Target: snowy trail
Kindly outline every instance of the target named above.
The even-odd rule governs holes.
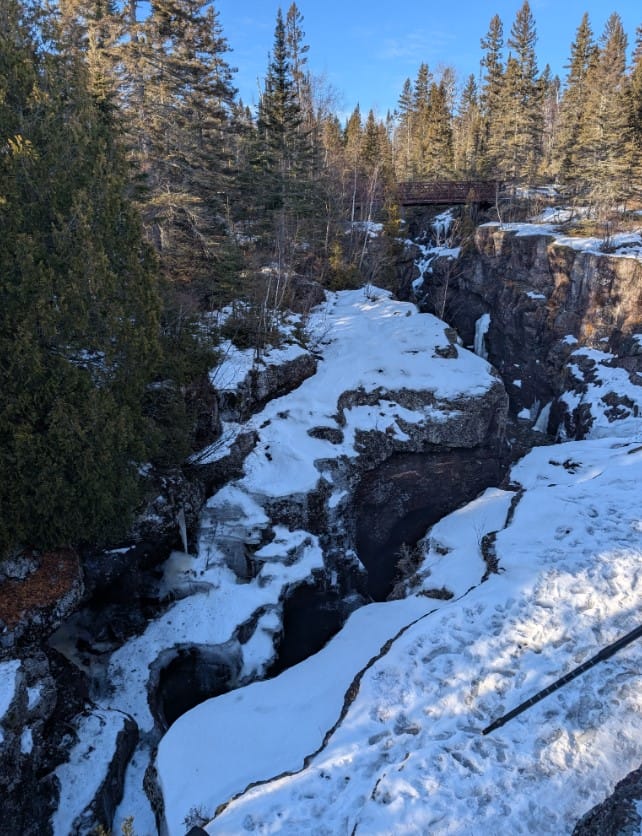
[[[340,713],[337,719],[324,735],[321,743],[316,750],[306,755],[303,759],[303,764],[299,769],[287,770],[279,774],[254,782],[218,807],[216,815],[221,815],[229,806],[241,798],[248,792],[256,787],[265,785],[284,777],[292,777],[301,773],[312,761],[324,751],[335,732],[339,729],[359,691],[361,681],[370,669],[388,654],[396,642],[409,630],[421,621],[436,612],[438,608],[433,608],[399,629],[397,633],[387,640],[381,648],[353,678],[345,693]]]
[[[535,450],[512,473],[526,489],[509,525],[497,535],[496,548],[503,572],[410,626],[363,675],[358,693],[324,749],[300,773],[254,788],[207,825],[208,833],[375,834],[570,833],[576,820],[642,760],[642,696],[638,681],[642,665],[642,641],[634,643],[485,738],[480,732],[490,722],[593,655],[598,649],[638,626],[642,602],[642,514],[638,500],[642,466],[642,450],[603,440]]]

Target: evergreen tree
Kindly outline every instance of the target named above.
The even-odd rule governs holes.
[[[419,66],[414,86],[412,146],[411,151],[411,169],[412,177],[419,179],[429,177],[431,173],[430,151],[428,135],[431,117],[431,86],[435,82],[426,62]]]
[[[509,129],[505,133],[506,144],[505,173],[515,181],[525,179],[531,183],[537,172],[541,157],[542,108],[542,88],[539,82],[535,46],[537,38],[535,24],[528,0],[524,0],[512,26],[508,45],[513,51],[505,79],[503,97]]]
[[[154,432],[142,409],[143,397],[159,358],[158,306],[153,263],[142,239],[137,219],[124,196],[128,173],[108,119],[82,62],[55,42],[50,53],[44,50],[49,32],[29,33],[18,1],[5,0],[0,41],[0,309],[0,468],[4,477],[0,484],[0,552],[20,544],[45,548],[87,540],[102,541],[123,532],[138,497],[138,464],[150,454]]]
[[[232,71],[226,59],[229,48],[211,0],[152,0],[150,15],[140,26],[131,20],[130,38],[123,47],[129,80],[129,97],[124,103],[128,112],[132,156],[146,180],[141,207],[150,239],[160,254],[164,273],[171,281],[189,283],[201,306],[217,293],[216,278],[222,279],[224,255],[229,244],[227,219],[232,151],[231,133],[236,91],[232,85]]]
[[[639,171],[642,161],[642,24],[636,29],[636,45],[633,56],[633,63],[630,80],[630,123],[636,158],[636,167]]]
[[[357,104],[347,122],[344,134],[346,162],[349,181],[349,211],[348,216],[351,222],[357,219],[356,210],[358,205],[363,205],[362,180],[361,150],[363,135],[363,129],[359,104]]]
[[[542,104],[542,137],[541,160],[541,173],[544,178],[549,179],[555,176],[555,152],[559,125],[560,81],[558,76],[551,77],[551,70],[547,64],[539,80],[539,84],[541,89],[540,96]]]
[[[293,74],[290,53],[293,43],[288,44],[285,22],[279,8],[275,28],[273,52],[269,64],[262,95],[259,103],[257,124],[261,155],[261,170],[263,191],[266,209],[282,211],[280,225],[288,214],[290,220],[309,214],[314,166],[314,154],[309,130],[305,127],[305,120],[299,97],[299,86]],[[296,54],[303,54],[303,48],[297,45],[295,49]]]
[[[590,76],[598,57],[598,50],[589,21],[589,15],[585,13],[578,28],[572,45],[565,87],[560,107],[560,121],[558,137],[555,146],[556,168],[562,181],[575,188],[579,172],[578,162],[581,154],[580,137],[586,133],[587,124],[592,118],[588,108],[588,102],[590,94]]]
[[[480,106],[482,122],[480,171],[496,176],[498,172],[499,161],[503,150],[503,144],[500,128],[504,81],[503,42],[503,25],[499,15],[494,15],[490,22],[488,34],[481,41],[481,46],[486,52],[481,62],[482,72],[482,85],[480,93]]]
[[[308,130],[312,130],[314,123],[314,110],[311,81],[307,66],[307,54],[309,50],[309,45],[304,43],[305,33],[302,28],[303,17],[295,2],[288,9],[285,21],[285,45],[290,64],[292,77],[296,90],[296,97],[304,119],[304,124]]]
[[[430,88],[428,109],[430,116],[427,127],[426,136],[425,169],[430,177],[438,179],[451,176],[453,163],[451,112],[448,105],[448,94],[446,86],[442,80],[439,84],[433,83]]]
[[[395,143],[397,150],[396,158],[397,162],[396,170],[398,179],[407,180],[411,178],[411,152],[413,135],[414,109],[414,91],[412,81],[407,77],[398,101],[398,121],[396,130]]]
[[[630,123],[630,102],[626,64],[627,38],[619,16],[615,13],[610,16],[600,39],[599,54],[587,79],[590,92],[587,99],[587,107],[592,117],[584,123],[578,140],[582,153],[577,165],[582,181],[592,187],[590,193],[592,201],[600,212],[610,211],[629,194],[634,156],[633,140]]]

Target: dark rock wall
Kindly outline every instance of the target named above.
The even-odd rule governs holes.
[[[457,329],[465,344],[472,346],[475,338],[475,323],[486,312],[492,317],[485,341],[488,358],[501,375],[510,398],[511,412],[514,416],[523,409],[552,402],[569,387],[565,365],[569,355],[580,346],[608,349],[619,356],[618,362],[632,374],[639,373],[642,361],[637,343],[631,339],[631,334],[642,331],[642,263],[638,260],[576,250],[556,241],[549,233],[518,235],[514,230],[488,225],[476,229],[474,244],[453,267],[452,261],[437,258],[432,266],[433,270],[420,290],[420,308],[437,313],[435,300],[445,300],[444,319]]]
[[[402,545],[412,546],[424,535],[428,527],[447,514],[474,498],[489,485],[499,485],[504,472],[497,445],[471,448],[438,449],[421,453],[397,454],[376,468],[365,474],[356,492],[354,503],[357,521],[357,551],[368,572],[368,589],[374,600],[384,600],[391,591]]]

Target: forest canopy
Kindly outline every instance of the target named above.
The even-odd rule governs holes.
[[[5,0],[0,11],[0,448],[0,554],[25,545],[43,548],[86,541],[105,542],[124,535],[141,498],[141,472],[150,461],[158,468],[178,464],[197,443],[187,390],[206,374],[222,332],[205,315],[230,304],[243,314],[229,319],[257,350],[271,337],[274,318],[289,303],[290,276],[297,272],[335,288],[368,280],[363,233],[354,221],[385,220],[392,259],[398,222],[397,184],[411,180],[495,180],[509,188],[555,182],[570,201],[583,202],[603,214],[640,197],[642,186],[642,25],[636,32],[632,62],[627,63],[627,36],[615,12],[597,37],[586,14],[578,24],[563,80],[538,66],[536,22],[526,1],[509,27],[495,14],[480,41],[480,75],[460,82],[453,66],[435,72],[424,61],[403,85],[396,110],[383,117],[355,106],[344,125],[333,110],[331,93],[309,72],[303,15],[295,3],[276,13],[273,43],[256,112],[245,106],[235,91],[229,46],[212,0],[153,0],[144,15],[137,0],[62,0],[52,5]]]

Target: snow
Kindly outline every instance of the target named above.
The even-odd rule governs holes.
[[[419,276],[411,282],[413,290],[417,295],[425,283],[427,277],[432,273],[432,262],[437,258],[443,258],[455,260],[460,257],[461,247],[457,246],[452,247],[451,232],[454,221],[452,210],[447,210],[434,218],[431,224],[435,241],[429,244],[420,244],[415,241],[407,240],[406,244],[418,248],[420,255],[415,264]]]
[[[437,400],[453,400],[464,395],[482,394],[493,382],[489,367],[462,349],[456,363],[434,356],[436,348],[449,346],[443,322],[427,314],[419,315],[415,305],[393,300],[389,292],[370,287],[369,293],[359,290],[331,294],[327,306],[311,315],[308,327],[312,336],[322,334],[325,342],[324,359],[314,376],[304,381],[295,392],[272,401],[246,425],[246,429],[255,429],[260,437],[256,448],[246,462],[244,479],[238,485],[254,496],[273,497],[307,492],[316,485],[320,475],[315,462],[354,455],[354,429],[392,428],[401,415],[400,408],[386,403],[392,399],[385,395],[403,389],[431,390]],[[343,414],[346,424],[343,428],[338,421],[338,401],[343,392],[360,390],[382,392],[381,403],[375,407],[346,409]],[[319,426],[338,428],[344,432],[344,441],[339,444],[311,436],[308,431]],[[425,419],[423,414],[406,411],[402,419],[415,423]]]
[[[589,404],[593,422],[591,429],[591,437],[621,437],[635,439],[642,439],[642,387],[632,384],[628,373],[624,369],[609,365],[615,357],[610,353],[584,347],[573,352],[567,361],[570,374],[580,382],[584,390],[581,395],[574,392],[565,392],[561,399],[571,411],[582,403]],[[586,381],[578,366],[583,359],[592,361],[595,379]],[[612,400],[613,396],[624,403],[613,405]],[[618,414],[618,420],[613,420],[614,412]]]
[[[224,358],[220,364],[211,371],[210,378],[212,385],[222,392],[235,392],[245,382],[253,369],[262,366],[277,366],[295,359],[307,353],[306,349],[297,343],[291,342],[279,347],[270,347],[257,359],[255,348],[239,349],[229,340],[222,343],[219,349]]]
[[[264,779],[284,770],[300,768],[306,755],[321,745],[325,732],[340,714],[345,692],[351,682],[355,667],[365,666],[387,639],[405,625],[409,612],[415,619],[434,607],[425,599],[414,599],[412,603],[373,604],[360,609],[351,616],[344,630],[316,655],[283,673],[274,680],[257,682],[202,704],[201,724],[192,711],[177,720],[160,743],[157,764],[160,773],[170,834],[184,834],[183,820],[192,808],[213,809],[232,795],[243,790],[251,781]],[[302,727],[297,722],[303,717],[307,718]],[[212,757],[213,753],[225,753],[224,757]],[[298,724],[293,735],[293,723]],[[184,761],[187,751],[189,763]]]
[[[642,260],[642,235],[640,231],[635,232],[617,233],[604,237],[568,236],[561,233],[555,223],[550,221],[556,216],[548,215],[545,222],[537,222],[515,223],[504,223],[490,222],[482,226],[495,227],[502,230],[515,232],[518,236],[547,235],[551,236],[558,245],[565,246],[577,251],[601,256],[605,255]]]
[[[536,449],[512,469],[511,483],[523,491],[491,489],[426,533],[424,558],[406,599],[361,608],[322,651],[272,680],[254,683],[202,704],[177,720],[160,743],[157,762],[170,836],[185,833],[183,820],[195,809],[212,817],[218,805],[244,793],[208,825],[209,833],[432,833],[570,833],[573,822],[642,759],[642,701],[630,681],[642,664],[642,648],[634,645],[488,737],[480,737],[481,728],[634,626],[641,601],[642,516],[637,499],[642,472],[641,423],[633,414],[612,424],[604,397],[615,391],[630,397],[642,415],[642,399],[622,369],[607,367],[611,355],[582,348],[570,357],[570,368],[580,379],[579,354],[589,354],[600,374],[582,396],[566,393],[570,409],[583,398],[596,413],[592,440]],[[152,669],[162,651],[180,644],[224,645],[241,660],[241,678],[261,676],[273,657],[284,588],[307,582],[324,563],[318,537],[271,523],[263,507],[270,502],[306,492],[325,479],[331,493],[330,508],[339,508],[347,496],[343,485],[333,484],[330,463],[356,456],[357,432],[375,428],[403,441],[412,423],[452,419],[458,398],[483,393],[496,382],[486,361],[461,348],[455,361],[435,353],[450,345],[442,322],[376,288],[328,295],[326,305],[309,315],[309,336],[324,354],[316,373],[288,395],[274,400],[244,425],[228,423],[224,441],[203,453],[213,459],[228,452],[241,430],[258,437],[241,477],[209,499],[203,512],[195,555],[175,552],[164,566],[163,591],[172,605],[111,657],[104,676],[111,689],[80,727],[70,762],[57,769],[64,799],[55,818],[54,833],[67,833],[103,774],[121,711],[131,715],[139,725],[142,740],[127,771],[125,793],[113,827],[133,813],[138,834],[155,833],[154,817],[141,788],[155,741],[147,690]],[[217,373],[233,390],[244,382],[255,360],[231,347]],[[14,697],[18,662],[0,664],[0,719]],[[406,388],[431,392],[434,405],[410,410],[396,400]],[[361,390],[378,393],[376,403],[338,407],[341,394]],[[242,577],[246,544],[262,545],[253,557],[259,565],[256,577]],[[535,404],[519,415],[542,425],[551,406]],[[255,617],[257,629],[243,646],[235,637],[237,627]],[[318,427],[335,431],[334,442],[309,434]],[[500,573],[488,575],[488,549],[495,553]],[[269,782],[244,792],[251,783]]]
[[[13,659],[4,662],[0,662],[0,723],[6,714],[15,698],[17,686],[17,674],[22,662],[18,659]]]
[[[576,820],[642,760],[642,694],[636,686],[642,661],[642,643],[636,642],[488,736],[480,735],[485,726],[637,625],[642,596],[642,518],[638,499],[642,468],[642,447],[612,439],[599,439],[535,449],[512,469],[511,479],[524,494],[494,489],[435,525],[427,538],[427,558],[421,569],[421,590],[443,585],[455,595],[450,601],[426,599],[423,595],[360,609],[322,652],[275,678],[206,702],[178,720],[161,742],[157,762],[165,795],[170,834],[183,834],[182,820],[192,807],[210,812],[254,781],[269,781],[243,793],[205,827],[208,833],[432,833],[570,833]],[[482,583],[481,542],[493,530],[500,572]]]
[[[365,232],[368,238],[377,238],[383,230],[383,224],[371,221],[353,221],[350,226],[353,230]]]
[[[75,831],[74,822],[85,810],[93,800],[98,789],[105,779],[109,762],[115,750],[117,736],[122,731],[125,719],[121,713],[112,711],[96,711],[81,717],[77,722],[75,730],[77,742],[70,752],[69,760],[57,767],[54,773],[60,784],[60,798],[59,805],[51,820],[53,836],[67,836]]]
[[[423,421],[443,421],[455,415],[457,398],[485,393],[496,381],[487,362],[461,348],[455,361],[436,355],[436,349],[449,347],[445,324],[431,315],[419,314],[415,305],[393,300],[390,293],[371,286],[365,289],[328,294],[326,304],[310,313],[307,326],[309,340],[324,352],[316,373],[288,395],[273,400],[243,425],[230,424],[224,443],[195,457],[200,462],[225,454],[241,430],[255,433],[258,441],[245,462],[243,476],[211,496],[202,512],[196,555],[175,552],[166,563],[161,589],[168,600],[176,599],[161,616],[150,622],[143,634],[132,639],[111,655],[104,677],[111,689],[99,701],[99,709],[123,711],[136,719],[142,739],[126,778],[126,796],[119,808],[114,827],[133,812],[137,831],[154,819],[144,799],[141,782],[150,754],[154,722],[148,701],[149,672],[163,650],[182,644],[220,646],[241,658],[241,677],[261,675],[274,657],[274,635],[279,630],[282,591],[310,580],[324,562],[318,539],[307,532],[271,525],[262,505],[271,500],[307,492],[322,479],[332,482],[327,463],[358,455],[355,444],[358,432],[375,428],[402,441],[409,438],[403,427]],[[233,388],[242,384],[251,367],[251,356],[228,345],[224,362],[217,369],[216,382]],[[430,392],[432,404],[412,411],[398,402],[396,393],[411,389]],[[362,389],[379,393],[378,403],[338,408],[341,394]],[[245,544],[264,544],[252,558],[262,565],[256,577],[240,579],[246,567]],[[234,636],[238,625],[248,621],[261,612],[255,632],[243,646]],[[309,434],[317,427],[332,428],[343,438],[338,444]],[[267,354],[266,362],[279,362],[292,355]],[[336,508],[343,501],[343,487],[332,496]]]

